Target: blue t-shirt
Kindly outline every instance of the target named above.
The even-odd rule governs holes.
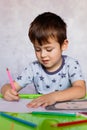
[[[63,57],[62,55],[63,60],[62,64],[59,69],[54,72],[49,72],[37,61],[35,61],[29,64],[24,70],[21,75],[19,75],[15,81],[22,87],[26,87],[29,84],[33,83],[37,92],[37,93],[46,94],[54,91],[67,89],[68,88],[72,86],[72,83],[78,80],[84,80],[82,73],[81,68],[78,61],[68,56],[63,55]]]

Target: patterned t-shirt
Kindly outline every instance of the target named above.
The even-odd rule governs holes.
[[[81,68],[78,61],[68,56],[63,55],[63,57],[62,55],[63,60],[62,64],[60,68],[54,72],[49,72],[37,61],[35,61],[29,64],[28,67],[26,67],[20,76],[19,75],[15,81],[22,87],[26,87],[29,84],[33,83],[38,94],[39,93],[44,94],[59,90],[63,90],[68,88],[72,86],[72,83],[78,80],[84,80],[82,73]]]

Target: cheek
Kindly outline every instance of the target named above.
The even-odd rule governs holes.
[[[54,57],[61,55],[61,51],[60,50],[57,50],[53,51],[51,55],[56,56]]]
[[[39,59],[40,57],[40,53],[36,53],[38,52],[35,53],[37,58]]]

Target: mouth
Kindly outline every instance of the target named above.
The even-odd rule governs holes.
[[[43,65],[44,64],[48,64],[49,60],[42,60]]]

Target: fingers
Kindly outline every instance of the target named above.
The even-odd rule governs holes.
[[[34,100],[28,104],[27,105],[28,108],[37,108],[41,106],[41,107],[45,107],[49,105],[50,104],[52,103],[50,101],[46,99],[45,101],[44,98],[38,98]]]
[[[28,106],[26,107],[31,108],[36,108],[40,106],[41,106],[40,100],[39,102],[37,99],[35,99],[26,105]]]
[[[17,92],[11,89],[9,90],[5,93],[4,98],[9,101],[18,100],[19,100],[19,96]]]
[[[40,107],[40,106],[44,108],[45,107],[49,105],[49,103],[45,103],[44,101],[44,103],[40,102],[36,103],[38,102],[33,102],[32,104],[32,102],[26,105],[28,106],[26,107],[31,108],[36,108]]]
[[[40,107],[45,107],[49,105],[54,104],[56,102],[55,98],[54,94],[55,96],[55,93],[49,93],[51,94],[46,94],[41,96],[36,99],[35,99],[29,103],[27,105],[28,108],[36,108],[42,106]]]

